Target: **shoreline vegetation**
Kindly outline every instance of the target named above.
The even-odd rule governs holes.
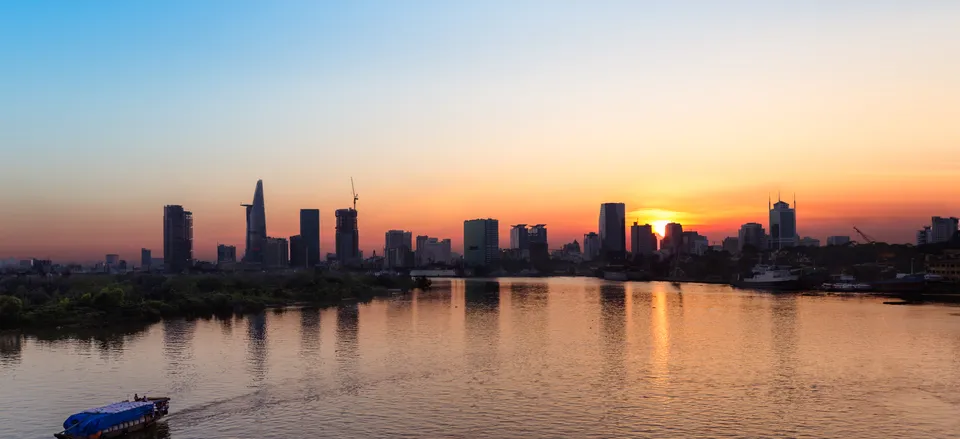
[[[365,302],[398,290],[404,291],[425,286],[423,280],[400,276],[378,276],[348,273],[338,274],[314,272],[274,273],[267,272],[245,273],[167,275],[138,273],[115,275],[74,275],[49,278],[11,277],[0,280],[0,330],[17,330],[78,329],[139,326],[158,322],[162,319],[223,317],[261,312],[269,307],[299,306],[326,307],[349,301]]]

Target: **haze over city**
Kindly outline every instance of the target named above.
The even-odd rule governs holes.
[[[955,37],[960,2],[674,2],[482,2],[350,3],[210,1],[202,2],[68,2],[7,4],[0,16],[0,145],[5,165],[0,177],[0,257],[95,261],[112,252],[134,260],[141,247],[161,249],[163,205],[179,204],[193,212],[195,257],[214,259],[217,243],[244,246],[244,203],[250,201],[256,181],[263,178],[270,235],[296,235],[300,208],[319,208],[323,253],[333,250],[334,210],[352,206],[350,178],[356,179],[361,250],[379,250],[388,228],[453,239],[454,250],[462,246],[463,219],[499,218],[503,244],[509,223],[549,224],[552,248],[596,230],[599,203],[625,202],[628,222],[680,222],[717,241],[735,234],[742,222],[766,223],[768,196],[797,202],[797,229],[801,236],[852,235],[854,225],[880,240],[908,243],[932,215],[955,216],[960,209],[960,123],[960,39]]]

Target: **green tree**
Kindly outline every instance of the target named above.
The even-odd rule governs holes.
[[[0,297],[0,327],[5,327],[7,326],[12,327],[19,321],[23,306],[22,301],[15,297],[5,295]]]

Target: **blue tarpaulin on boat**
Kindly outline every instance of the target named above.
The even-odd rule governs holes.
[[[88,410],[69,416],[63,425],[67,434],[82,436],[90,435],[122,423],[135,421],[142,417],[153,413],[155,406],[154,402],[144,401],[126,401]]]

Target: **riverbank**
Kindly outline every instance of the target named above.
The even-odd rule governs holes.
[[[415,285],[412,279],[401,277],[345,274],[339,275],[306,272],[290,273],[243,273],[169,276],[142,274],[112,276],[98,275],[80,275],[58,278],[5,278],[0,281],[0,330],[67,328],[96,328],[154,323],[162,319],[225,316],[260,312],[269,307],[300,306],[326,307],[338,304],[345,300],[368,301],[375,297],[388,295],[391,289],[410,289]]]

